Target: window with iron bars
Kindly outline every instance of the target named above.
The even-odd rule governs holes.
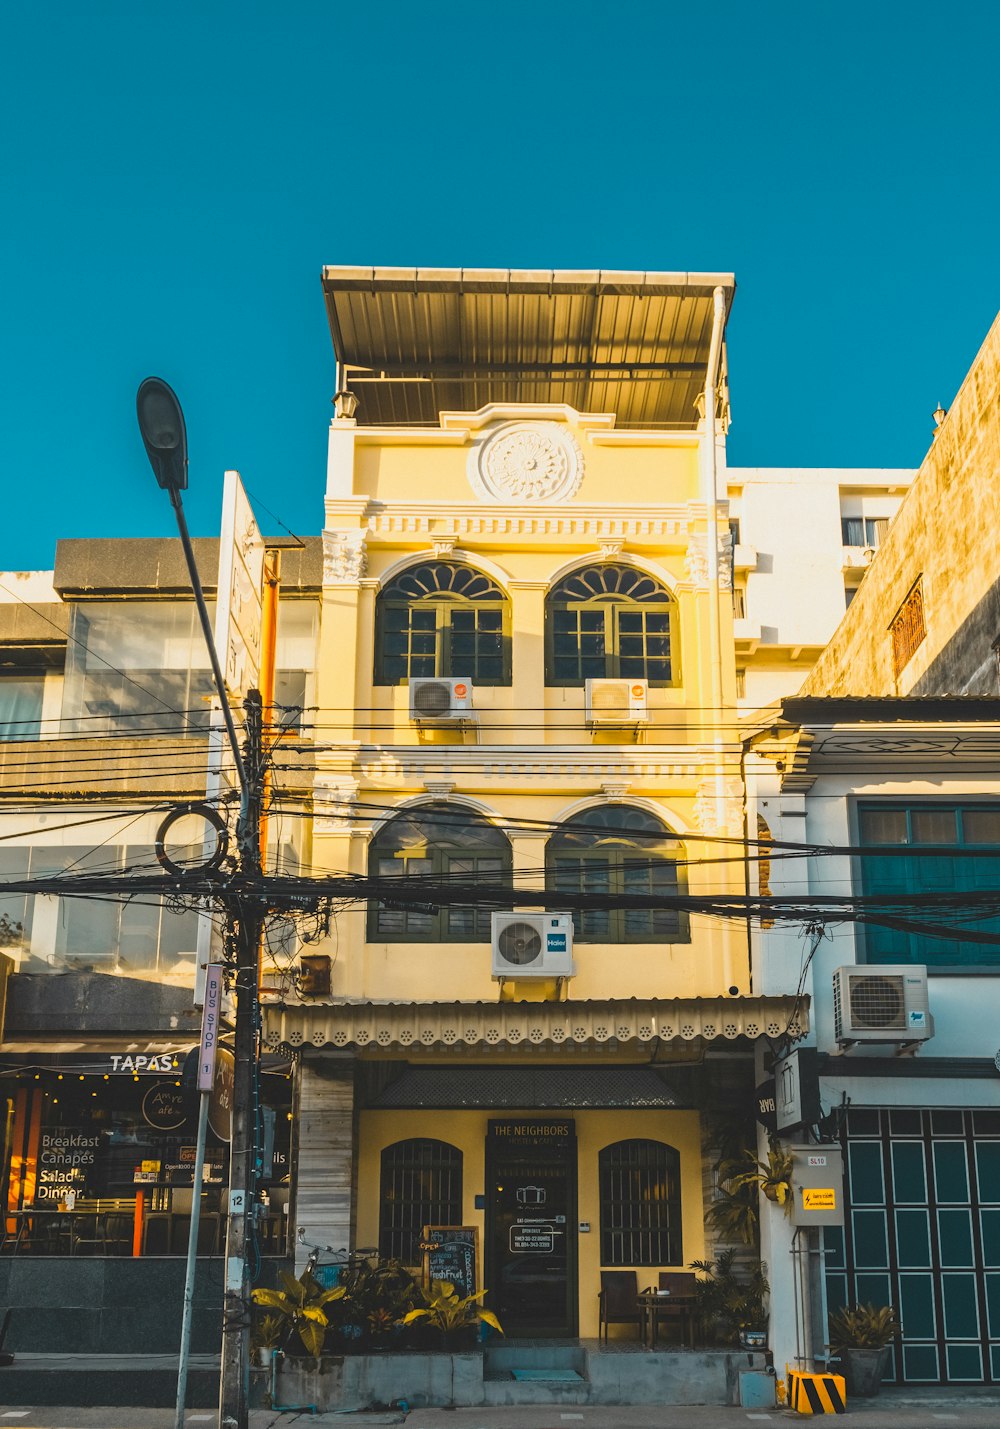
[[[397,1259],[407,1266],[417,1266],[421,1263],[420,1241],[425,1225],[456,1225],[462,1221],[462,1193],[463,1155],[458,1148],[442,1141],[423,1138],[402,1141],[385,1148],[381,1154],[379,1254],[382,1259]]]
[[[666,1266],[683,1264],[679,1164],[679,1154],[673,1147],[657,1141],[636,1139],[617,1142],[601,1150],[599,1157],[601,1235],[601,1266]]]

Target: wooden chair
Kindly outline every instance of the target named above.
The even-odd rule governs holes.
[[[638,1286],[636,1271],[607,1271],[601,1270],[601,1289],[599,1295],[599,1335],[602,1327],[606,1344],[608,1340],[608,1327],[611,1323],[636,1325],[641,1335],[643,1315],[638,1302]]]

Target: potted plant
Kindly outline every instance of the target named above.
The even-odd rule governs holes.
[[[758,1161],[751,1151],[746,1151],[743,1158],[723,1164],[720,1170],[720,1179],[731,1193],[738,1193],[744,1190],[759,1189],[766,1198],[779,1205],[790,1215],[792,1208],[791,1184],[793,1165],[792,1154],[773,1138],[770,1143],[766,1161]]]
[[[690,1268],[700,1273],[695,1288],[695,1316],[702,1339],[737,1341],[746,1349],[764,1348],[767,1342],[767,1315],[765,1303],[769,1288],[765,1266],[756,1258],[743,1268],[737,1262],[737,1251],[732,1248],[721,1250],[714,1260],[692,1261]]]
[[[283,1290],[259,1288],[252,1292],[253,1303],[274,1310],[278,1319],[286,1324],[286,1336],[292,1329],[296,1332],[307,1355],[317,1359],[321,1355],[328,1322],[326,1307],[344,1297],[346,1288],[340,1286],[325,1290],[307,1270],[300,1279],[286,1270],[280,1270],[279,1277]]]
[[[409,1311],[403,1318],[404,1327],[422,1323],[434,1331],[445,1347],[464,1336],[468,1339],[470,1331],[479,1327],[480,1323],[485,1323],[502,1335],[502,1327],[494,1314],[478,1305],[487,1292],[484,1290],[466,1297],[459,1296],[453,1283],[445,1281],[432,1281],[428,1288],[419,1287],[424,1304]]]
[[[843,1367],[847,1394],[862,1397],[873,1397],[878,1394],[886,1363],[888,1348],[901,1332],[901,1325],[894,1307],[863,1304],[845,1307],[829,1316],[830,1351],[839,1358]]]
[[[255,1314],[251,1332],[251,1348],[259,1366],[265,1368],[269,1367],[273,1351],[279,1349],[288,1327],[287,1321],[277,1314],[269,1314],[259,1315]]]

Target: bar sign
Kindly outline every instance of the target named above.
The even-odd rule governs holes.
[[[221,964],[208,964],[206,971],[202,1027],[197,1080],[197,1087],[200,1092],[211,1092],[214,1084],[215,1067],[220,1021],[223,985]]]

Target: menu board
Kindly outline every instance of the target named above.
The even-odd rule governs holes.
[[[423,1276],[425,1284],[434,1280],[452,1282],[457,1294],[463,1298],[477,1292],[478,1228],[471,1226],[424,1226],[421,1247],[423,1254]]]

